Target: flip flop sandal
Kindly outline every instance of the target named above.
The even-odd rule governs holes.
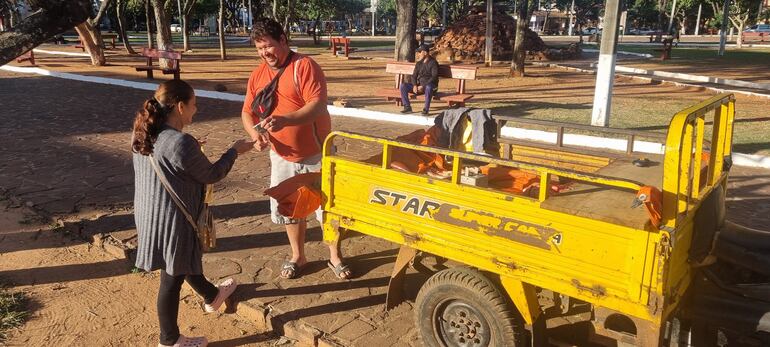
[[[345,280],[349,279],[352,275],[352,273],[349,266],[341,262],[341,263],[337,265],[333,265],[331,261],[327,261],[327,266],[333,271],[335,275],[338,279]],[[343,277],[340,276],[341,274],[347,272],[348,274],[347,276]]]
[[[218,291],[217,295],[212,303],[208,304],[204,304],[204,308],[205,312],[212,313],[218,311],[218,310],[229,296],[234,292],[237,286],[237,282],[232,278],[228,278],[217,285]]]
[[[293,279],[298,277],[300,268],[297,263],[288,261],[284,261],[281,268],[280,275],[281,278],[289,279]],[[284,277],[283,273],[288,270],[288,275]]]
[[[206,347],[208,344],[208,340],[204,337],[186,337],[181,334],[178,340],[174,344],[169,346],[161,344],[158,344],[158,347]]]

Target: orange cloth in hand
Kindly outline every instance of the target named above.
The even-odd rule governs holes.
[[[287,179],[275,186],[264,191],[265,194],[275,199],[278,203],[278,212],[283,216],[294,219],[301,219],[306,217],[311,214],[319,208],[322,201],[322,197],[320,188],[321,178],[321,173],[317,172],[300,174]]]

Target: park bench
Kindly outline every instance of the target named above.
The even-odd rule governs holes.
[[[671,51],[673,43],[673,38],[666,38],[661,41],[662,45],[664,45],[660,48],[658,48],[652,49],[657,52],[661,52],[660,59],[662,60],[666,60],[670,59],[671,55]]]
[[[331,37],[330,40],[330,47],[334,56],[337,56],[337,45],[340,45],[344,50],[344,56],[347,57],[349,56],[350,48],[350,39],[345,37]]]
[[[102,40],[102,47],[106,49],[106,46],[105,41],[109,39],[110,40],[111,48],[114,49],[116,48],[116,40],[118,36],[117,34],[111,33],[101,34]],[[76,48],[80,48],[82,52],[86,51],[84,46],[81,38],[79,38],[79,43],[74,47]]]
[[[663,36],[668,34],[662,31],[653,31],[655,32],[650,32],[649,37],[649,41],[650,43],[657,42],[662,42],[663,38]]]
[[[111,44],[111,48],[114,49],[116,48],[116,40],[119,36],[115,33],[109,33],[105,34],[102,34],[103,46],[106,49],[106,45],[105,41],[109,39]]]
[[[761,42],[770,41],[770,33],[764,32],[743,32],[742,35],[742,40],[744,43],[747,42]]]
[[[439,65],[438,77],[443,78],[449,78],[457,80],[456,88],[454,92],[443,92],[439,91],[433,94],[433,99],[442,101],[447,103],[450,107],[454,105],[460,106],[464,106],[466,101],[474,97],[474,94],[466,93],[465,85],[467,80],[475,80],[477,73],[477,67],[454,65]],[[407,62],[391,62],[386,64],[386,73],[396,74],[395,85],[395,89],[382,89],[377,92],[378,96],[385,97],[387,101],[395,100],[397,105],[401,105],[401,101],[400,86],[403,81],[405,76],[410,76],[413,74],[415,63]],[[415,95],[410,93],[410,98],[424,100],[425,95]]]
[[[136,71],[146,71],[148,79],[153,79],[153,70],[159,70],[163,72],[163,74],[173,74],[175,79],[180,79],[180,63],[182,56],[182,54],[178,52],[159,50],[144,47],[142,51],[141,55],[146,58],[146,65],[140,66],[135,66]],[[166,69],[156,65],[153,65],[153,59],[167,59],[171,60],[171,68]]]
[[[25,53],[17,57],[16,60],[17,63],[22,63],[26,61],[29,61],[32,66],[35,66],[35,59],[33,50],[30,50]]]

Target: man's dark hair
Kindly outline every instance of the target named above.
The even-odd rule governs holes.
[[[281,24],[276,21],[272,19],[264,19],[254,23],[251,34],[252,41],[256,41],[264,37],[268,36],[277,41],[281,41],[281,37],[287,37]]]

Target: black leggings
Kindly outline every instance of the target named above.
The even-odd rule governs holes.
[[[189,285],[200,295],[204,298],[205,303],[209,304],[213,302],[219,290],[202,275],[186,275],[172,276],[161,270],[160,288],[157,299],[157,307],[160,329],[160,343],[164,345],[173,345],[178,339],[180,335],[177,323],[180,295],[182,283],[186,280]]]

